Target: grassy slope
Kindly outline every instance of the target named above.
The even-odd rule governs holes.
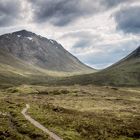
[[[34,84],[49,83],[49,81],[55,81],[61,77],[70,76],[74,75],[83,74],[80,72],[73,72],[71,73],[67,72],[63,72],[51,71],[37,67],[37,66],[30,65],[27,63],[9,54],[2,50],[0,50],[0,85],[6,86],[24,84]],[[89,73],[89,71],[85,71],[84,74],[87,73]]]
[[[49,72],[46,74],[39,74],[35,75],[33,74],[26,76],[24,76],[20,74],[14,72],[14,75],[12,72],[4,73],[0,73],[0,81],[1,85],[3,83],[8,84],[6,83],[17,84],[43,84],[66,85],[70,85],[79,84],[84,85],[88,84],[103,85],[123,86],[139,86],[140,84],[140,64],[139,59],[136,59],[134,60],[122,63],[121,65],[118,65],[109,69],[104,70],[96,73],[90,74],[84,74],[75,76],[71,76],[71,74],[67,73],[68,74],[60,73]],[[17,71],[17,70],[18,69],[14,70]]]
[[[83,84],[81,85],[88,84],[105,85],[123,86],[139,86],[140,84],[140,59],[139,57],[135,57],[137,58],[130,59],[117,64],[111,67],[96,73],[83,75],[69,77],[61,79],[61,82],[58,83],[62,84],[70,85],[73,84]]]
[[[138,57],[133,57],[133,55],[131,55],[126,59],[123,60],[118,63],[113,65],[113,66],[102,71],[90,74],[80,73],[70,73],[51,71],[45,70],[28,64],[6,53],[1,50],[0,53],[0,85],[9,85],[30,84],[50,84],[59,85],[70,85],[79,84],[83,85],[88,84],[103,85],[124,86],[139,86],[140,84],[140,58]]]

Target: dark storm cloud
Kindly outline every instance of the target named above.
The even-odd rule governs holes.
[[[6,26],[14,22],[15,21],[20,20],[21,16],[25,13],[23,12],[32,12],[33,16],[33,23],[44,23],[48,22],[54,25],[59,26],[64,26],[69,24],[81,17],[89,17],[100,12],[102,12],[111,8],[117,6],[122,3],[131,1],[132,2],[131,0],[86,0],[25,0],[25,2],[31,4],[29,11],[22,11],[22,7],[23,1],[21,0],[0,0],[0,26]],[[24,19],[28,18],[28,13],[27,15]]]
[[[67,24],[81,16],[85,16],[90,15],[90,14],[95,12],[98,11],[96,5],[97,1],[95,4],[95,6],[93,6],[93,2],[91,2],[91,0],[84,1],[76,0],[43,0],[39,1],[35,0],[37,1],[32,1],[32,7],[34,11],[34,15],[35,21],[39,22],[43,22],[48,21],[55,25],[60,26],[62,26],[67,25]],[[93,9],[90,8],[92,7]]]
[[[11,0],[13,1],[9,0],[0,0],[0,26],[6,26],[11,25],[14,21],[20,17],[20,12],[21,8],[20,10],[21,7],[20,2],[17,0]]]
[[[140,33],[140,17],[139,19],[140,13],[140,6],[135,6],[137,7],[131,7],[123,9],[119,11],[115,14],[115,18],[117,25],[117,29],[121,30],[125,33],[131,33],[136,34]]]
[[[84,17],[96,14],[100,12],[102,12],[120,4],[126,2],[131,1],[129,0],[90,0],[32,0],[31,2],[32,8],[34,12],[34,21],[39,23],[48,22],[48,21],[54,25],[59,26],[64,26],[74,21],[80,17]]]

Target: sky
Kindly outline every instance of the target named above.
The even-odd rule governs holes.
[[[20,30],[25,29],[46,37],[50,39],[53,39],[62,44],[63,47],[78,58],[83,62],[88,65],[94,68],[99,69],[105,68],[111,65],[126,56],[140,45],[140,0],[0,0],[0,34],[3,34]]]

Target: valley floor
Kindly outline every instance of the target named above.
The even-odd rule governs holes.
[[[22,85],[21,86],[1,89],[0,94],[0,140],[53,140],[48,135],[36,127],[26,120],[21,112],[26,104],[30,104],[30,108],[27,113],[34,119],[53,132],[65,140],[139,140],[140,138],[140,88],[122,88],[104,87],[90,86],[92,85],[84,86],[80,86],[78,85],[72,86],[50,87],[44,86]]]

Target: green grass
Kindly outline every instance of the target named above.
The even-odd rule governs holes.
[[[6,93],[7,94],[1,92],[0,95],[0,140],[50,140],[46,134],[45,134],[41,131],[37,129],[27,121],[25,119],[21,113],[21,111],[25,106],[25,104],[26,100],[17,96]],[[2,113],[4,114],[1,114]]]
[[[15,68],[8,65],[0,65],[0,86],[2,87],[6,86],[6,88],[9,84],[9,88],[11,86],[24,84],[39,85],[76,85],[74,84],[85,85],[91,84],[95,85],[108,86],[108,85],[115,86],[124,86],[128,87],[135,86],[140,86],[140,58],[136,58],[131,60],[122,62],[107,69],[94,73],[84,74],[87,72],[83,73],[72,73],[60,72],[44,70],[37,68],[31,67],[30,65],[29,69],[22,70],[21,66],[18,66],[21,68]]]
[[[35,103],[33,100],[32,104],[29,114],[34,118],[40,122],[51,130],[55,132],[59,135],[66,140],[87,140],[91,139],[92,140],[96,139],[101,140],[103,139],[108,140],[114,140],[114,139],[118,140],[125,139],[136,140],[140,138],[140,133],[139,128],[140,122],[139,118],[140,114],[139,109],[140,94],[137,92],[130,92],[125,89],[119,89],[99,87],[86,86],[82,87],[76,86],[71,87],[53,87],[45,88],[34,96]],[[66,94],[60,91],[67,91]],[[56,95],[57,89],[58,91]]]
[[[77,86],[79,85],[71,86],[48,86],[22,85],[13,87],[2,89],[0,93],[0,111],[9,115],[6,116],[0,115],[0,139],[5,140],[14,140],[12,139],[21,140],[23,139],[28,140],[50,140],[50,138],[41,131],[36,128],[31,124],[22,116],[21,111],[25,106],[26,103],[30,104],[31,108],[28,112],[32,117],[64,139],[65,140],[130,140],[140,140],[140,132],[139,128],[140,124],[140,119],[139,121],[140,113],[139,109],[140,103],[140,88],[119,88],[109,87],[85,86]]]
[[[101,85],[122,86],[130,87],[135,86],[136,87],[140,86],[140,60],[138,57],[137,59],[133,59],[119,64],[101,71],[91,74],[79,75],[77,76],[65,77],[58,80],[57,79],[56,84],[63,85],[72,85],[76,84],[85,85],[91,84],[96,85]],[[55,81],[53,81],[54,82],[55,84]]]

